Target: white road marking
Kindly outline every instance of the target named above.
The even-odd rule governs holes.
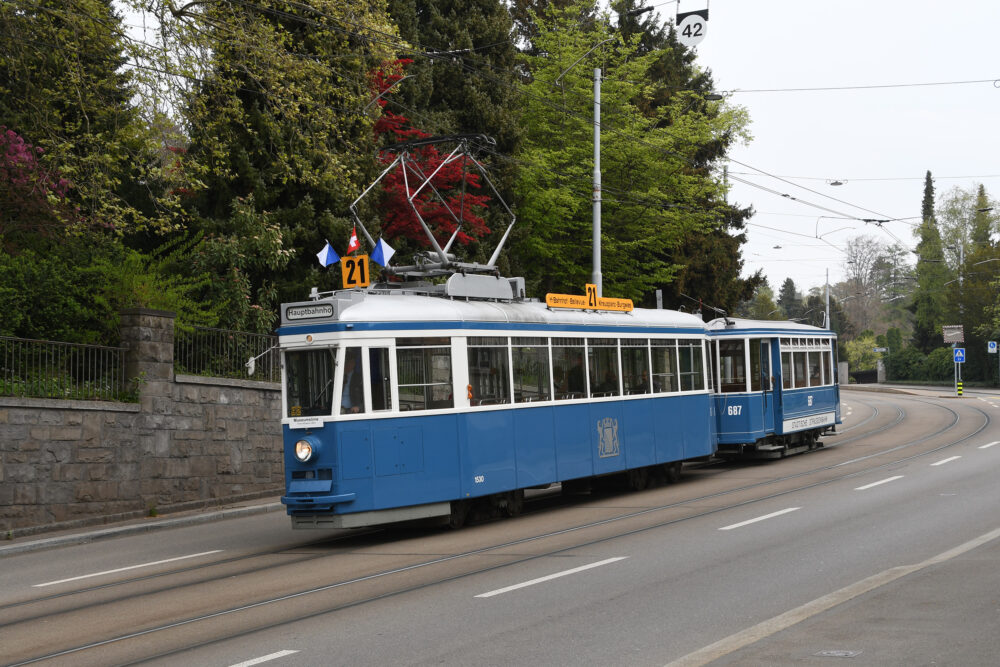
[[[939,466],[947,463],[961,458],[961,456],[954,456],[938,461],[929,465],[934,466]]]
[[[223,550],[214,550],[210,551],[193,554],[125,567],[54,581],[33,585],[33,587],[44,587],[64,583],[121,572],[140,568],[147,567],[203,556],[219,553]]]
[[[792,507],[766,515],[720,528],[717,530],[729,530],[741,527],[758,522],[789,513],[802,508],[799,507]]]
[[[542,577],[485,593],[474,596],[477,598],[487,598],[515,590],[569,575],[608,564],[626,559],[628,557],[615,557],[609,559],[567,570]]]
[[[903,478],[903,476],[895,476],[878,481],[870,484],[854,488],[859,491],[865,490],[887,483]]]
[[[1000,441],[995,441],[988,443],[978,447],[980,449],[986,449],[994,446],[1000,444]]]
[[[868,592],[879,588],[910,574],[947,561],[992,541],[1000,537],[1000,529],[997,529],[915,565],[894,567],[862,580],[739,632],[669,663],[667,667],[692,667],[706,665],[725,656],[768,637]]]
[[[229,667],[249,667],[283,657],[297,653],[299,650],[283,650],[268,655],[235,664]]]

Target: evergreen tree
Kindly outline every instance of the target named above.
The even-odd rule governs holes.
[[[797,291],[794,281],[790,278],[786,278],[779,291],[779,295],[777,301],[778,306],[782,309],[787,319],[799,318],[804,310],[802,300]]]
[[[922,221],[917,230],[918,236],[916,278],[917,285],[911,307],[914,315],[913,345],[925,354],[942,345],[941,332],[944,317],[946,296],[944,286],[950,275],[945,263],[941,238],[934,211],[934,185],[930,170],[926,173],[922,206]]]

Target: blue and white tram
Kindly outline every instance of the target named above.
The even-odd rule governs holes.
[[[283,305],[279,338],[283,373],[283,428],[286,493],[282,498],[294,527],[355,527],[444,516],[459,524],[474,498],[510,513],[519,511],[525,489],[626,471],[680,473],[680,461],[713,455],[715,427],[705,353],[706,327],[699,317],[674,311],[637,309],[629,313],[550,309],[543,303],[512,298],[513,290],[505,287],[502,298],[468,298],[486,281],[508,281],[490,276],[454,275],[442,286],[378,288],[314,294],[311,301]]]
[[[776,458],[817,447],[820,435],[841,423],[839,389],[835,363],[836,337],[832,331],[788,321],[758,321],[720,317],[708,323],[713,371],[717,374],[713,381],[719,456],[737,455],[755,458]]]

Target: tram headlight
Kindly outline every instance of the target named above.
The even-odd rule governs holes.
[[[314,451],[313,444],[309,441],[304,439],[296,442],[295,445],[295,456],[300,462],[305,463],[309,461],[313,457]]]

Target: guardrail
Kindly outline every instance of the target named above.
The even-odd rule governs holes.
[[[125,377],[125,348],[6,337],[0,337],[0,395],[5,396],[133,402],[139,401],[137,387]]]
[[[280,359],[277,348],[277,336],[203,327],[179,328],[175,331],[174,356],[175,372],[197,375],[276,382],[280,382]],[[247,363],[250,358],[256,358],[252,377],[248,371]]]

